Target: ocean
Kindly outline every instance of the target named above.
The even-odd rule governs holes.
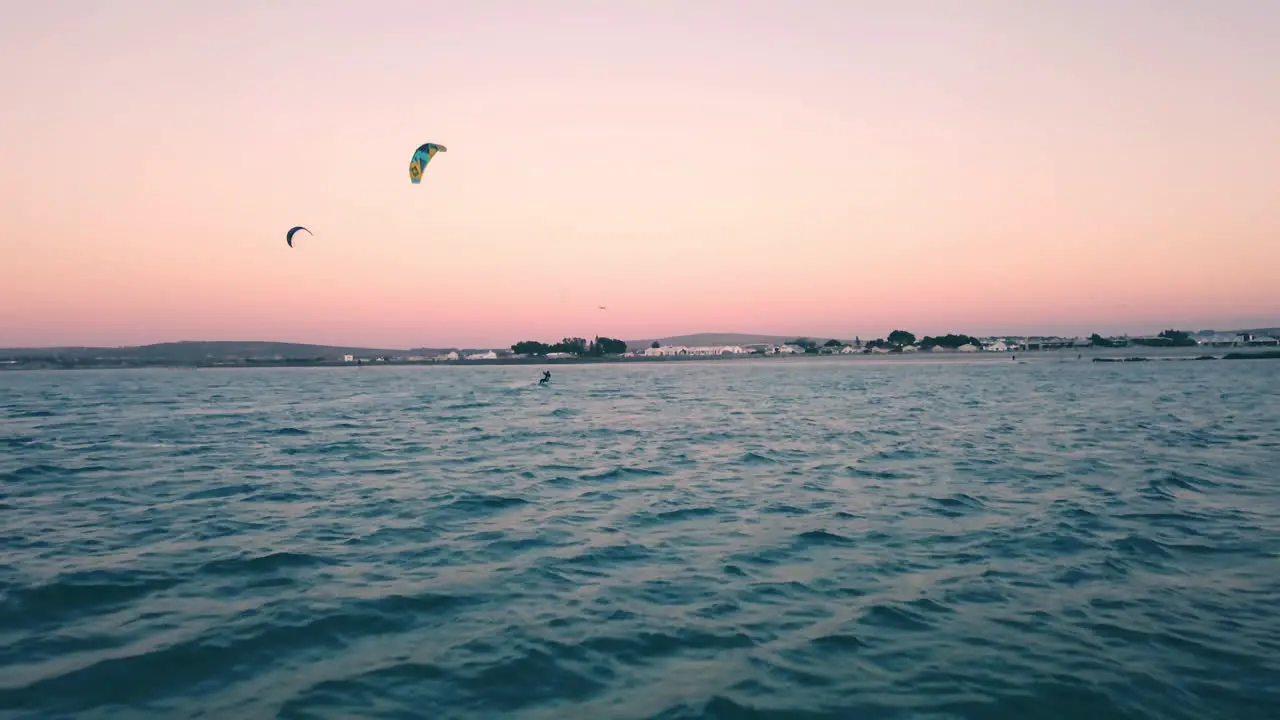
[[[495,718],[546,719],[838,718],[851,720],[1280,718],[1280,361],[1092,363],[1063,352],[1002,357],[854,358],[556,366],[549,387],[536,386],[542,368],[531,366],[285,369],[44,371],[0,373],[0,715],[4,718]]]

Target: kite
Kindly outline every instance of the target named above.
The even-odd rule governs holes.
[[[293,248],[292,242],[292,238],[297,231],[303,230],[314,236],[309,230],[304,227],[300,226],[295,226],[288,231],[286,235],[286,241],[289,247]]]
[[[414,151],[409,167],[409,173],[410,179],[413,184],[419,184],[427,165],[438,152],[447,152],[447,147],[434,143],[425,143]]]

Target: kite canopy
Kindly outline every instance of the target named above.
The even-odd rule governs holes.
[[[309,235],[313,235],[309,230],[302,226],[295,226],[288,231],[286,235],[286,241],[289,247],[293,248],[292,242],[292,238],[297,231],[302,230],[306,231]]]
[[[416,149],[412,156],[409,168],[409,173],[410,179],[413,184],[419,184],[427,165],[437,152],[447,152],[447,147],[434,143],[425,143]]]

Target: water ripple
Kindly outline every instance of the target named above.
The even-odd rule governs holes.
[[[565,367],[550,387],[537,387],[535,370],[520,367],[27,372],[0,376],[0,716],[36,717],[831,718],[1232,718],[1270,718],[1279,704],[1280,499],[1273,481],[1280,423],[1280,366],[1267,363],[1067,363],[1028,361],[838,361]]]

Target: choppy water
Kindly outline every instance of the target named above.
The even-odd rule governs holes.
[[[550,388],[536,388],[536,367],[0,373],[0,715],[16,718],[880,718],[1277,718],[1280,709],[1280,362],[1098,364],[1045,359],[1030,362],[825,360],[559,367]]]

